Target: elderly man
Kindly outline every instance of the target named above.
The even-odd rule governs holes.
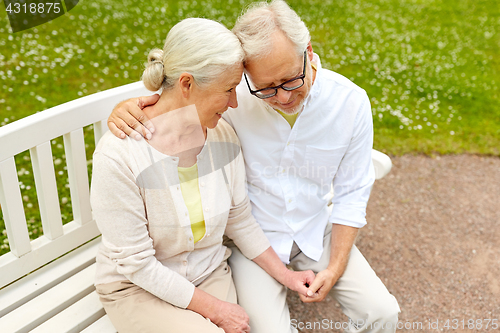
[[[371,154],[373,132],[370,104],[366,92],[344,77],[321,67],[320,58],[313,52],[308,29],[296,13],[282,0],[275,0],[269,4],[259,2],[238,19],[233,31],[241,41],[245,54],[245,75],[237,90],[239,106],[226,112],[223,116],[235,129],[241,142],[245,160],[249,194],[254,215],[282,261],[295,269],[304,270],[311,269],[318,274],[309,289],[317,292],[301,298],[303,302],[320,302],[330,293],[337,300],[350,321],[342,326],[346,332],[395,332],[399,310],[396,299],[391,295],[353,243],[360,228],[366,224],[366,207],[374,177]],[[286,289],[258,266],[234,248],[229,261],[232,269],[239,302],[250,317],[250,324],[253,333],[275,333],[296,332],[298,322],[291,320],[286,300]],[[137,134],[132,127],[148,136],[152,134],[137,123],[136,117],[147,128],[151,129],[151,124],[139,108],[155,101],[154,97],[130,100],[117,106],[109,120],[109,128],[118,136]],[[333,205],[328,207],[328,194],[333,186],[334,192]]]

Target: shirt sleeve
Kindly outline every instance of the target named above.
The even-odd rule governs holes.
[[[233,204],[230,210],[227,224],[225,234],[233,240],[235,244],[248,259],[253,259],[270,247],[270,243],[252,214],[251,207],[246,188],[246,177],[243,155],[241,151],[234,161],[236,165],[233,180]]]
[[[333,188],[334,196],[332,200],[333,206],[329,221],[332,223],[350,226],[360,228],[366,224],[366,209],[371,189],[375,179],[375,175],[374,168],[372,163],[371,154],[373,143],[373,129],[371,108],[368,96],[364,92],[363,100],[355,118],[352,138],[346,153],[343,158],[333,182]]]
[[[98,227],[102,234],[103,253],[116,264],[117,271],[138,286],[165,301],[182,308],[186,308],[189,304],[194,293],[194,285],[176,272],[161,264],[156,258],[152,240],[149,234],[144,202],[132,172],[126,165],[115,160],[102,153],[95,152],[93,162],[93,171],[91,189],[91,203],[94,216]]]

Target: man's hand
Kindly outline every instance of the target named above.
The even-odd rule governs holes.
[[[143,136],[149,140],[154,132],[154,127],[151,121],[150,121],[142,110],[147,106],[154,104],[157,102],[160,96],[157,94],[154,95],[130,99],[122,102],[115,107],[108,119],[108,127],[113,134],[118,137],[123,139],[127,135],[139,140]]]
[[[312,283],[309,288],[310,292],[307,296],[300,295],[300,299],[305,303],[319,302],[323,300],[328,294],[331,289],[335,284],[340,276],[339,274],[335,274],[331,269],[325,269],[317,274],[316,277]]]
[[[348,263],[349,255],[354,243],[356,236],[358,232],[358,228],[337,224],[333,224],[331,234],[331,244],[329,266],[324,270],[319,272],[309,289],[312,292],[306,297],[300,296],[301,300],[306,303],[322,301],[328,294],[331,289],[344,272]]]

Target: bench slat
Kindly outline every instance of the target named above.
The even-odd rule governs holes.
[[[73,221],[63,226],[64,236],[51,241],[44,236],[38,238],[31,243],[33,250],[19,258],[15,257],[12,253],[3,254],[0,258],[0,288],[18,279],[53,260],[100,235],[95,220],[82,226]]]
[[[98,320],[88,327],[82,331],[80,332],[83,333],[104,333],[102,332],[116,333],[116,330],[111,322],[111,321],[108,316],[103,316]]]
[[[19,257],[31,251],[31,247],[24,209],[21,195],[14,157],[10,157],[4,161],[0,162],[0,204],[2,208],[3,216],[8,237],[11,252],[14,256]]]
[[[31,333],[52,333],[56,332],[63,333],[76,333],[80,331],[93,323],[97,320],[105,315],[105,312],[96,292],[94,291],[48,320],[31,331]]]
[[[95,263],[74,275],[26,303],[0,318],[0,326],[3,332],[28,332],[90,293],[95,289],[93,284],[95,273]]]
[[[61,215],[60,210],[57,186],[50,142],[46,142],[42,144],[30,149],[33,170],[42,223],[43,233],[48,239],[53,239],[62,236],[63,232]]]
[[[89,194],[89,186],[85,148],[83,128],[80,128],[64,135],[64,142],[70,189],[74,220],[82,224],[84,224],[92,220],[92,217]]]
[[[94,128],[94,132],[95,146],[97,147],[99,141],[102,137],[108,130],[107,123],[107,119],[100,121],[93,124]]]
[[[0,317],[1,317],[32,299],[85,268],[95,263],[95,258],[100,242],[100,238],[97,238],[63,257],[45,266],[33,273],[5,288],[0,291]]]

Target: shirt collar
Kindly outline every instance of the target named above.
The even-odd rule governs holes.
[[[320,60],[319,56],[315,53],[314,52],[312,62],[316,67],[316,76],[308,96],[304,104],[304,109],[308,105],[311,100],[316,98],[319,94],[321,87],[320,80],[321,82],[322,73],[321,69],[322,69]]]

